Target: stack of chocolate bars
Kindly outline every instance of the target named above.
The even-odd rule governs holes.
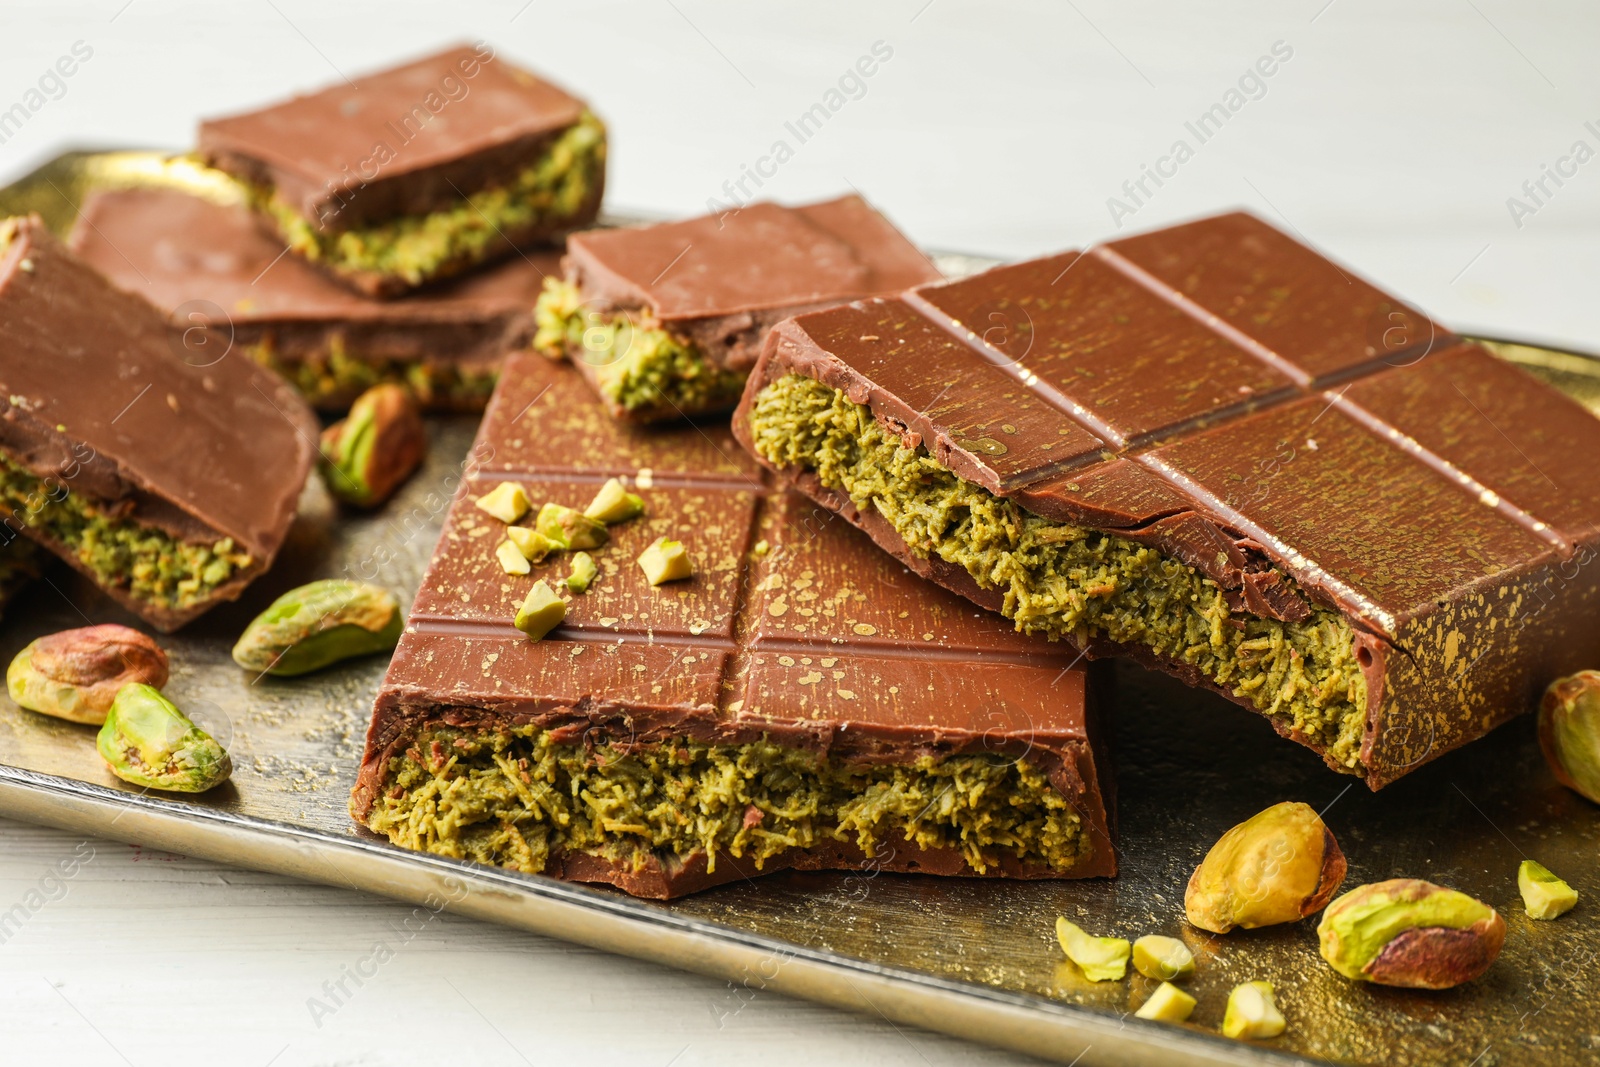
[[[232,182],[231,199],[146,188],[103,191],[86,205],[72,247],[122,294],[25,219],[8,224],[0,256],[5,413],[0,425],[0,491],[15,528],[65,557],[159,627],[179,625],[266,569],[292,517],[317,430],[306,404],[337,413],[370,384],[401,380],[432,409],[486,409],[475,452],[381,689],[351,802],[357,823],[405,847],[664,898],[776,870],[844,868],[1010,879],[1111,876],[1118,866],[1102,717],[1115,714],[1095,660],[1124,656],[1231,699],[1374,790],[1531,708],[1550,679],[1590,665],[1600,633],[1600,423],[1582,408],[1253,216],[1234,213],[950,281],[858,195],[793,208],[762,203],[688,221],[578,232],[595,220],[604,183],[605,129],[584,104],[478,45],[201,128],[200,157]]]

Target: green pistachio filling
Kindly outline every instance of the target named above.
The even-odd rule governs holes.
[[[0,505],[15,513],[19,521],[43,530],[71,549],[102,586],[119,588],[135,598],[167,610],[183,610],[208,600],[215,590],[254,562],[251,556],[237,548],[229,537],[207,545],[179,541],[160,530],[103,514],[65,483],[49,485],[23,468],[0,457]]]
[[[342,334],[334,333],[326,349],[304,359],[282,360],[270,335],[245,349],[252,360],[288,381],[316,408],[344,407],[369,388],[390,382],[407,386],[424,408],[457,410],[483,407],[492,393],[498,376],[497,369],[467,367],[428,360],[370,360],[351,355]]]
[[[535,309],[536,331],[533,348],[556,359],[569,354],[593,368],[598,389],[607,402],[630,413],[666,417],[732,408],[742,392],[746,375],[718,367],[691,341],[677,336],[662,328],[634,322],[627,313],[604,315],[584,307],[577,287],[561,279],[547,276]]]
[[[852,842],[871,856],[888,849],[957,849],[981,873],[1005,854],[1060,870],[1069,870],[1089,854],[1091,843],[1077,813],[1034,765],[989,754],[923,758],[906,765],[858,764],[782,746],[767,740],[738,745],[710,745],[687,740],[641,746],[627,752],[611,744],[583,746],[551,743],[548,733],[529,724],[506,731],[473,734],[442,726],[423,729],[407,752],[390,760],[384,795],[374,804],[367,824],[399,846],[535,873],[545,869],[554,853],[569,850],[601,855],[639,870],[649,859],[705,853],[711,871],[720,852],[752,860],[758,868],[788,849],[804,849],[830,841]]]
[[[1079,641],[1092,635],[1149,649],[1190,666],[1321,748],[1336,764],[1357,772],[1368,697],[1347,621],[1318,606],[1306,622],[1288,623],[1231,611],[1219,586],[1198,571],[1152,547],[1119,536],[1039,517],[936,464],[923,447],[909,449],[877,423],[868,409],[816,380],[790,375],[770,384],[757,396],[749,422],[757,452],[774,465],[809,469],[828,487],[847,493],[858,508],[879,513],[921,558],[932,555],[965,569],[981,586],[1004,592],[1003,612],[1020,630]]]
[[[535,227],[558,227],[580,215],[603,178],[606,154],[606,130],[598,118],[586,111],[574,125],[561,133],[536,160],[521,170],[509,183],[474,192],[449,208],[422,215],[400,217],[380,224],[335,232],[325,231],[269,187],[253,186],[246,189],[253,207],[271,215],[291,249],[309,260],[325,263],[336,272],[361,272],[400,277],[414,286],[481,261],[504,234]]]

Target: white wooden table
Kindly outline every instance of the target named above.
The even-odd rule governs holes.
[[[751,168],[766,171],[760,195],[795,201],[857,187],[925,246],[1028,256],[1244,204],[1462,328],[1600,349],[1600,159],[1562,162],[1579,140],[1600,153],[1600,70],[1593,62],[1600,10],[1583,0],[1519,6],[1508,0],[1267,0],[1218,4],[921,0],[722,4],[699,1],[375,3],[6,0],[0,111],[24,102],[26,121],[0,126],[0,181],[17,176],[68,146],[185,146],[199,116],[245,108],[454,40],[480,38],[590,98],[613,130],[611,208],[663,214],[700,213]],[[725,985],[441,914],[401,944],[408,908],[376,898],[0,821],[0,1061],[151,1065],[182,1061],[232,1064],[589,1063],[998,1063],[1008,1058],[940,1037],[772,996],[740,997]],[[336,1006],[329,990],[382,943],[393,955]],[[28,92],[78,41],[93,54],[34,98]],[[879,42],[893,54],[833,99],[842,75]],[[839,103],[803,144],[784,125],[816,104]],[[1184,124],[1230,101],[1239,105],[1203,144]],[[1281,41],[1272,75],[1228,94]],[[93,853],[64,883],[51,876],[59,862]],[[1146,165],[1171,175],[1132,197]],[[793,152],[779,167],[763,161],[782,139]],[[1163,163],[1181,138],[1193,157]],[[1558,187],[1543,166],[1567,171]]]

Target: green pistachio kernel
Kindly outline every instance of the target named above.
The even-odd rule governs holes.
[[[1572,909],[1578,901],[1578,893],[1539,862],[1524,859],[1518,867],[1518,885],[1528,914],[1531,918],[1543,920],[1556,918]]]
[[[231,775],[231,761],[225,749],[153,687],[142,683],[128,683],[118,693],[97,736],[97,749],[113,774],[127,782],[142,787],[181,792],[203,792],[225,781]]]
[[[583,514],[590,518],[611,525],[631,520],[643,514],[644,504],[640,496],[627,492],[619,479],[611,478],[602,487]]]
[[[552,542],[542,534],[530,528],[518,526],[508,526],[505,532],[507,538],[529,563],[540,563],[552,552],[558,550],[559,546]]]
[[[248,670],[283,676],[301,675],[349,658],[393,649],[404,625],[395,595],[378,586],[342,579],[315,581],[285,593],[251,622],[231,652],[236,663]]]
[[[598,574],[598,568],[592,557],[587,552],[579,552],[572,559],[572,571],[566,580],[567,588],[574,593],[583,593],[587,591]]]
[[[1056,928],[1058,942],[1068,958],[1082,970],[1086,978],[1092,981],[1121,980],[1125,975],[1130,955],[1130,944],[1126,939],[1091,936],[1063,917],[1057,917]]]
[[[601,547],[609,541],[609,534],[604,523],[589,517],[573,508],[548,502],[540,509],[535,524],[536,531],[562,549],[592,549]]]
[[[516,523],[529,509],[530,503],[522,487],[513,482],[502,482],[492,490],[474,501],[476,507],[493,517],[507,524]]]
[[[540,640],[564,619],[566,614],[566,603],[556,595],[547,582],[541,579],[535,583],[516,613],[514,625],[535,641]]]
[[[661,537],[647,547],[636,562],[644,572],[652,586],[657,586],[669,581],[690,578],[694,572],[693,564],[682,542]]]

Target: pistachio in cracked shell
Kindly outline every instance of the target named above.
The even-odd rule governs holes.
[[[6,678],[10,698],[25,709],[75,722],[97,725],[102,724],[119,690],[128,683],[139,682],[159,688],[168,682],[168,660],[164,651],[146,634],[118,624],[103,624],[58,632],[35,640],[21,650],[8,667]]]
[[[131,682],[120,689],[97,736],[97,749],[113,774],[131,784],[147,788],[181,792],[203,792],[223,782],[231,775],[232,765],[227,751],[153,686]]]
[[[1225,933],[1238,926],[1248,929],[1300,920],[1320,910],[1343,883],[1347,864],[1336,840],[1313,809],[1300,802],[1283,802],[1268,808],[1223,834],[1191,876],[1185,895],[1185,913],[1191,925],[1216,933]]]
[[[409,390],[391,382],[369,388],[354,401],[346,418],[328,427],[322,435],[318,470],[330,492],[341,501],[363,507],[373,507],[387,500],[421,464],[426,451],[426,434],[419,405]]]
[[[285,593],[250,623],[232,650],[234,661],[247,670],[288,677],[313,671],[345,659],[393,649],[404,625],[396,596],[379,586],[342,579],[317,580]]]
[[[1593,802],[1600,803],[1600,671],[1584,670],[1555,681],[1544,692],[1539,712],[1538,729],[1540,745],[1546,760],[1559,782]]]
[[[1497,958],[1506,935],[1505,923],[1493,908],[1463,893],[1419,879],[1394,879],[1357,887],[1329,904],[1318,927],[1321,955],[1337,972],[1351,979],[1407,988],[1446,989],[1480,977]]]

